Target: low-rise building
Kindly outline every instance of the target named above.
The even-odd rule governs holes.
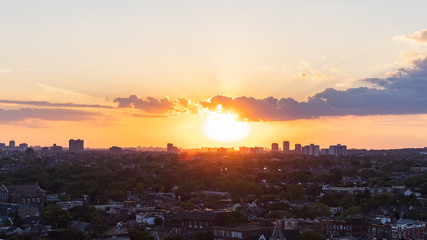
[[[38,184],[32,184],[28,185],[4,185],[0,186],[0,202],[10,203],[25,204],[34,204],[39,205],[46,202],[46,192],[39,187]]]
[[[174,215],[171,219],[172,234],[182,234],[188,232],[192,232],[210,230],[214,226],[226,225],[225,224],[231,212],[216,211],[183,211]]]

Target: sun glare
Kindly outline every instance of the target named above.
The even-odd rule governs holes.
[[[229,113],[225,114],[226,113],[210,112],[207,117],[207,119],[202,128],[203,132],[209,139],[222,142],[233,142],[241,140],[245,138],[250,134],[251,130],[250,125],[246,122],[241,122],[236,120],[236,116]]]

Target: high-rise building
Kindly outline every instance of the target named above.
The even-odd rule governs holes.
[[[278,143],[272,143],[271,151],[277,151],[275,152],[279,151],[279,147]]]
[[[327,148],[323,149],[321,149],[320,154],[321,155],[329,155],[329,149]]]
[[[316,156],[316,157],[320,156],[320,149],[319,145],[310,144],[308,152],[309,152],[308,155],[312,156]]]
[[[84,151],[84,140],[76,139],[78,140],[70,139],[69,142],[69,151],[72,152],[76,153],[80,153]]]
[[[289,141],[283,141],[283,151],[285,152],[289,152],[290,148],[290,144]]]
[[[113,154],[119,154],[123,152],[121,151],[123,151],[121,147],[116,146],[112,146],[109,150],[110,153]]]
[[[54,153],[61,152],[62,152],[62,146],[59,146],[55,144],[53,144],[53,145],[50,150],[52,150],[50,151]]]
[[[304,154],[312,156],[320,156],[320,149],[319,145],[309,144],[311,145],[304,146],[303,149]]]
[[[309,155],[310,153],[308,144],[307,146],[302,147],[302,151],[305,155]]]
[[[4,143],[0,143],[0,150],[2,150],[6,149],[6,144]]]
[[[24,150],[28,148],[28,144],[26,143],[22,143],[19,145],[19,149],[20,149]]]
[[[15,142],[16,141],[13,140],[9,141],[9,148],[10,150],[14,150],[15,146]]]
[[[301,144],[295,144],[295,150],[293,151],[298,152],[302,152],[302,148]]]
[[[179,152],[178,147],[174,146],[172,143],[168,143],[167,146],[167,152],[173,153],[177,153]]]
[[[347,156],[347,146],[345,145],[338,144],[336,145],[331,145],[329,148],[329,154],[334,156],[337,157],[343,156]]]

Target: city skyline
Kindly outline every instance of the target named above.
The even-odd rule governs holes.
[[[270,146],[273,141],[281,145],[284,138],[304,145],[313,142],[326,146],[342,143],[355,148],[378,149],[426,147],[427,111],[427,30],[423,24],[427,19],[423,11],[427,6],[425,1],[416,1],[411,4],[403,1],[362,1],[347,3],[331,0],[319,2],[248,1],[182,2],[167,1],[162,3],[142,1],[96,1],[89,3],[80,0],[71,2],[30,1],[2,3],[0,10],[0,25],[5,32],[0,49],[0,77],[2,85],[0,89],[0,142],[14,141],[49,146],[55,143],[66,147],[68,139],[84,139],[89,148],[108,148],[112,146],[164,146],[168,141],[185,148],[215,147]]]

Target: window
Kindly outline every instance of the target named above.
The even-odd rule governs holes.
[[[233,232],[235,231],[231,232],[231,237],[238,238],[242,238],[243,236],[242,237],[242,232]]]

